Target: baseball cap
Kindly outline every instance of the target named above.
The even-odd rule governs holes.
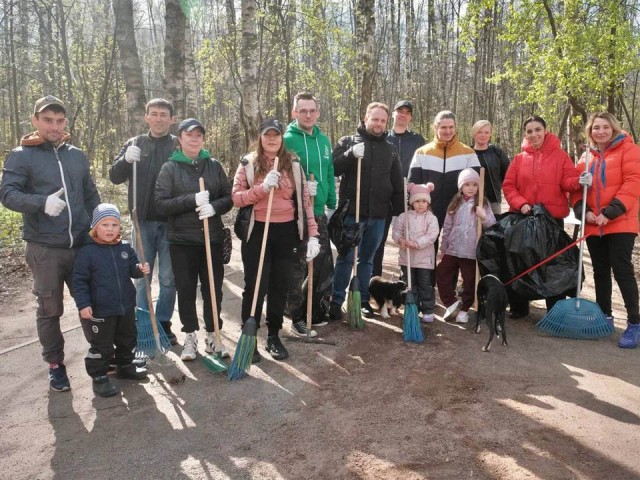
[[[413,107],[412,103],[408,100],[399,100],[395,105],[393,110],[395,111],[401,108],[406,108],[411,112],[409,113],[413,113]]]
[[[185,130],[188,132],[190,132],[197,128],[201,129],[202,133],[206,134],[206,129],[200,122],[194,118],[189,118],[184,120],[179,124],[178,128],[178,132]]]
[[[40,113],[49,107],[54,105],[60,107],[66,115],[66,109],[65,105],[61,100],[56,97],[51,95],[46,96],[41,98],[36,101],[34,107],[34,114]]]
[[[283,134],[283,127],[281,123],[275,118],[266,118],[260,123],[259,130],[259,134],[262,135],[268,131],[273,129],[277,131],[281,134]]]

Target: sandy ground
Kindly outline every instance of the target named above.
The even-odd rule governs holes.
[[[640,443],[640,352],[619,350],[616,342],[624,326],[622,305],[616,303],[616,335],[596,342],[550,338],[533,327],[544,311],[534,307],[529,319],[507,321],[509,348],[494,342],[491,353],[482,353],[486,330],[477,336],[471,330],[439,319],[425,328],[427,339],[423,345],[405,344],[401,336],[401,318],[368,320],[364,331],[352,331],[342,322],[319,328],[320,336],[337,345],[320,345],[284,340],[291,355],[286,363],[265,359],[250,370],[250,377],[234,383],[207,370],[199,360],[181,365],[187,376],[185,383],[171,386],[156,374],[147,382],[118,381],[124,393],[113,398],[94,398],[83,364],[86,345],[70,300],[62,322],[72,391],[65,393],[50,392],[35,332],[34,304],[28,277],[15,272],[4,290],[0,306],[0,478],[15,479],[159,478],[200,479],[640,479],[637,447]],[[243,282],[237,249],[226,273],[223,309],[225,342],[233,350],[239,334],[239,303]],[[395,255],[386,257],[385,271],[395,271]],[[592,296],[591,272],[587,266],[586,296]],[[259,346],[263,349],[265,331],[259,333]]]

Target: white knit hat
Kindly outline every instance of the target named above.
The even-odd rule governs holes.
[[[478,184],[480,183],[480,177],[478,173],[474,170],[470,168],[466,168],[460,172],[457,183],[458,187],[458,190],[461,190],[464,184],[470,182],[474,182]]]
[[[112,217],[117,219],[119,223],[121,219],[120,212],[116,205],[111,204],[107,203],[102,203],[95,208],[93,212],[93,216],[91,226],[92,229],[96,227],[102,220],[108,217]]]
[[[431,199],[430,194],[434,189],[434,184],[430,182],[426,184],[417,184],[409,183],[407,186],[410,195],[409,200],[409,204],[412,205],[416,201],[421,199],[426,200],[431,205]]]

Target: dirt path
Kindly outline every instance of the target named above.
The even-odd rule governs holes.
[[[368,320],[365,331],[353,332],[342,322],[319,328],[321,335],[337,345],[311,345],[286,340],[292,358],[282,364],[268,359],[251,369],[251,377],[234,384],[209,372],[198,360],[185,365],[188,377],[184,384],[172,387],[153,378],[147,383],[122,382],[123,396],[95,399],[82,362],[87,348],[70,301],[64,319],[67,361],[72,384],[71,393],[48,392],[45,368],[35,336],[34,305],[28,278],[18,275],[0,307],[0,380],[0,478],[106,479],[110,478],[269,479],[640,479],[637,446],[640,442],[640,351],[623,351],[615,345],[624,323],[617,320],[615,336],[594,342],[549,338],[533,328],[542,311],[533,307],[531,319],[508,321],[509,348],[494,344],[491,354],[480,352],[486,336],[439,320],[426,328],[427,341],[422,346],[402,343],[401,318]],[[225,342],[233,347],[238,336],[242,276],[237,249],[226,276],[223,309]],[[389,254],[386,268],[393,271],[396,258]],[[623,318],[620,303],[616,303],[616,318]],[[592,285],[587,280],[586,296],[592,298]],[[264,347],[264,332],[259,332],[259,346]]]

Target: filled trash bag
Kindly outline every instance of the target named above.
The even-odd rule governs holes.
[[[500,278],[501,282],[506,283],[531,267],[572,243],[571,238],[548,213],[542,205],[534,205],[531,215],[512,213],[502,216],[496,224],[486,230],[479,240],[476,253],[481,275],[492,273]],[[510,287],[524,299],[532,300],[564,294],[574,296],[577,283],[577,275],[579,256],[579,249],[575,246],[567,251],[512,283]]]
[[[345,225],[344,221],[347,215],[349,208],[350,200],[346,200],[340,203],[337,209],[331,218],[328,224],[328,231],[330,240],[335,246],[340,255],[345,255],[354,247],[360,243],[360,230],[359,225]]]

